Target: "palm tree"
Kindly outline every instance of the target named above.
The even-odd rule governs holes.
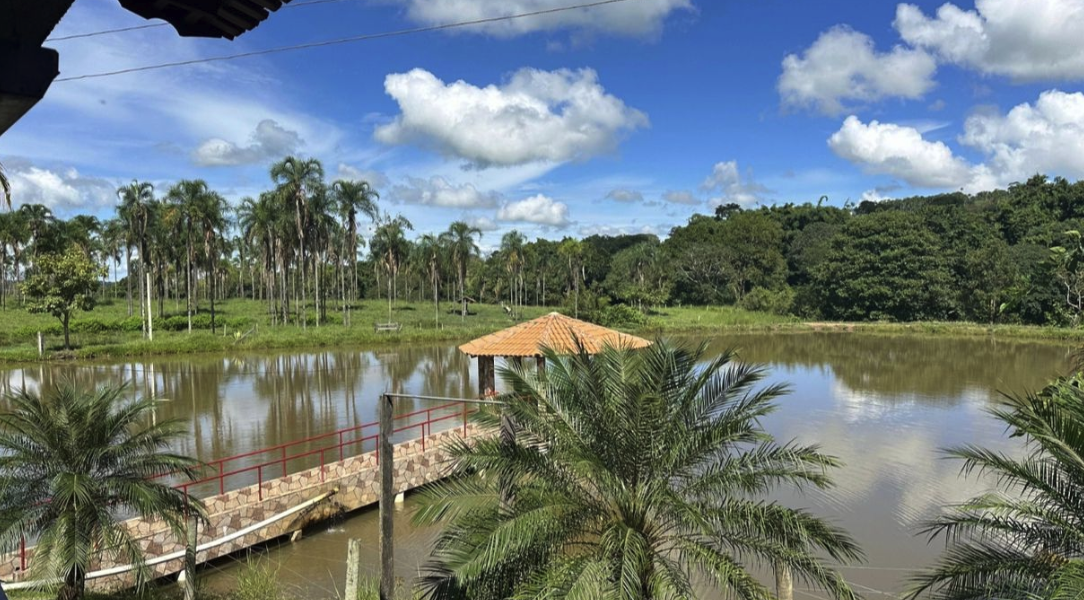
[[[47,395],[24,390],[6,397],[10,412],[0,414],[0,543],[10,548],[22,539],[37,538],[32,568],[39,578],[59,580],[58,600],[82,599],[88,570],[103,556],[138,565],[137,578],[141,583],[146,576],[141,547],[123,521],[133,515],[166,522],[179,537],[185,529],[188,511],[204,514],[199,501],[190,501],[185,493],[153,478],[164,473],[175,473],[190,478],[196,474],[197,461],[168,451],[184,432],[179,420],[150,424],[156,401],[150,398],[125,401],[125,387],[104,387],[94,390],[82,390],[66,383]]]
[[[205,204],[210,204],[209,196],[213,194],[204,180],[182,180],[171,187],[167,194],[171,207],[171,216],[169,220],[175,225],[177,232],[185,239],[186,257],[186,302],[188,321],[188,332],[192,332],[192,318],[194,310],[197,310],[193,291],[194,281],[195,246],[194,242],[201,208]]]
[[[503,236],[501,242],[501,251],[506,262],[505,267],[510,277],[509,300],[513,310],[517,307],[519,285],[522,277],[522,271],[524,260],[523,252],[526,241],[525,236],[514,229]]]
[[[567,259],[570,278],[570,286],[575,295],[574,306],[574,316],[578,318],[580,287],[582,277],[583,243],[572,238],[567,238],[560,243],[558,249],[558,253]]]
[[[435,325],[439,328],[439,294],[442,259],[446,250],[442,239],[432,234],[425,234],[419,238],[416,248],[419,259],[428,271],[431,287],[432,285],[435,316]]]
[[[309,194],[319,186],[323,185],[324,170],[321,163],[315,158],[305,159],[289,156],[271,166],[270,175],[282,197],[288,200],[295,214],[297,236],[300,252],[302,306],[300,312],[303,329],[307,326],[307,319],[305,315],[307,300],[305,269],[306,261],[305,235],[308,224],[308,209],[307,204]]]
[[[982,598],[1028,599],[1052,597],[1057,588],[1064,590],[1066,568],[1075,571],[1078,584],[1084,552],[1084,453],[1084,377],[1078,375],[1056,381],[1040,392],[1004,398],[990,413],[1007,425],[1009,437],[1022,439],[1023,456],[969,446],[950,450],[950,455],[963,461],[963,472],[998,482],[1000,491],[980,495],[952,508],[949,513],[927,524],[923,530],[932,538],[943,536],[949,545],[937,564],[917,578],[911,597],[927,593],[931,598],[948,600]]]
[[[0,164],[0,196],[6,203],[9,210],[13,209],[11,188],[10,183],[2,164]]]
[[[351,268],[353,287],[353,301],[357,301],[358,291],[357,261],[358,245],[358,231],[357,217],[359,213],[368,216],[371,222],[375,223],[379,215],[377,202],[379,195],[368,182],[362,181],[336,180],[332,185],[332,189],[344,227],[347,232],[347,245],[352,250],[351,261]]]
[[[121,219],[119,218],[108,219],[102,227],[101,239],[102,241],[102,253],[103,259],[113,264],[113,297],[116,298],[116,290],[118,278],[118,271],[122,256],[122,250],[125,244],[126,235],[125,226]]]
[[[149,263],[149,234],[155,206],[154,188],[151,183],[134,180],[129,184],[118,189],[117,193],[120,203],[117,209],[118,217],[124,222],[128,235],[128,243],[126,247],[128,315],[132,314],[132,272],[131,249],[136,248],[139,253],[139,273],[137,282],[138,296],[141,300],[140,312],[144,315],[143,331],[147,335],[150,309],[149,300],[144,298],[146,273]]]
[[[734,362],[730,351],[704,364],[705,345],[689,351],[660,342],[642,351],[607,348],[597,355],[562,356],[546,350],[544,369],[521,367],[501,371],[509,393],[501,399],[518,430],[512,437],[482,439],[451,446],[453,477],[424,492],[415,520],[420,523],[445,522],[419,586],[427,598],[593,598],[638,599],[698,597],[692,580],[746,600],[768,600],[774,596],[747,568],[786,569],[837,599],[857,598],[845,582],[821,557],[843,562],[857,559],[861,553],[848,534],[814,515],[764,498],[780,487],[831,486],[828,471],[839,463],[812,446],[780,445],[760,427],[759,420],[774,409],[773,400],[787,391],[782,385],[757,388],[765,373],[760,367]],[[503,416],[487,412],[478,417],[480,426],[498,428]]]
[[[19,212],[23,217],[33,240],[33,246],[32,255],[36,257],[40,253],[41,247],[46,237],[46,233],[49,228],[56,220],[54,214],[47,206],[40,204],[25,204],[19,207]]]
[[[216,278],[218,260],[221,254],[220,249],[222,241],[221,237],[228,224],[227,213],[229,207],[224,197],[217,193],[205,188],[201,193],[197,193],[192,196],[189,208],[189,214],[195,228],[203,242],[204,258],[208,274],[208,278],[211,326],[212,333],[216,332],[215,296],[217,291]]]
[[[389,323],[392,319],[392,306],[393,290],[400,267],[409,253],[410,243],[405,236],[405,230],[413,230],[413,225],[405,218],[400,215],[393,218],[386,216],[381,223],[372,237],[371,248],[374,258],[380,261],[387,277],[389,312]]]
[[[479,249],[473,236],[481,237],[482,233],[480,229],[472,226],[463,221],[456,221],[451,224],[448,231],[444,233],[449,252],[456,269],[458,280],[458,290],[462,304],[461,318],[465,318],[468,313],[468,306],[465,288],[468,267],[470,259],[479,254]]]

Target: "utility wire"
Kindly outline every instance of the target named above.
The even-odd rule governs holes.
[[[73,34],[63,36],[46,38],[45,42],[55,42],[86,38],[118,33],[140,30],[167,27],[170,23],[162,22],[105,30]],[[352,0],[306,0],[293,3],[285,4],[279,10],[285,9],[324,4],[337,3]]]
[[[105,72],[86,74],[55,79],[57,83],[61,82],[101,78],[125,74],[215,62],[219,62],[306,49],[424,33],[527,18],[629,2],[634,0],[601,0],[599,1],[503,16],[389,31],[294,45],[277,47],[234,54],[157,64]]]

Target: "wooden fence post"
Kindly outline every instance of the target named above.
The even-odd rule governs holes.
[[[380,399],[379,408],[379,419],[380,425],[379,440],[380,500],[379,504],[380,536],[380,559],[381,565],[379,594],[380,600],[393,600],[395,592],[393,544],[394,486],[394,451],[390,438],[393,425],[393,407],[391,395],[383,394]]]
[[[348,544],[346,587],[346,600],[358,600],[359,588],[359,573],[360,563],[361,539],[349,539]]]

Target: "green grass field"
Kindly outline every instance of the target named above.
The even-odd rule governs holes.
[[[403,326],[400,332],[375,332],[373,324],[388,322],[388,305],[380,301],[363,301],[351,311],[351,326],[344,326],[341,309],[329,304],[328,322],[318,326],[311,324],[306,329],[293,325],[272,326],[264,302],[248,300],[229,300],[219,304],[217,320],[220,326],[216,335],[204,328],[188,333],[186,316],[167,303],[167,315],[155,321],[155,341],[142,340],[138,316],[129,318],[124,300],[102,304],[89,313],[79,313],[73,318],[72,351],[64,351],[58,320],[48,315],[30,314],[20,309],[0,310],[0,362],[37,362],[36,331],[46,332],[46,360],[113,358],[205,352],[238,352],[254,350],[333,347],[424,342],[462,342],[515,324],[500,306],[472,304],[470,317],[462,319],[452,304],[442,304],[438,323],[431,303],[399,303],[391,319]],[[729,332],[841,330],[892,335],[909,334],[958,336],[984,336],[1060,340],[1084,340],[1084,330],[1017,326],[992,326],[963,323],[856,323],[804,323],[799,319],[752,312],[732,307],[668,307],[650,316],[646,324],[625,330],[647,337],[670,333],[709,334]],[[520,320],[537,317],[555,308],[525,307]],[[210,319],[205,302],[196,321],[206,326]]]

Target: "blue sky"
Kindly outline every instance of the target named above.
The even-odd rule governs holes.
[[[202,177],[234,202],[268,187],[267,166],[288,152],[322,159],[329,179],[366,177],[378,186],[386,212],[404,214],[421,234],[444,229],[452,220],[465,219],[485,228],[484,246],[496,245],[502,232],[517,228],[532,237],[649,231],[661,234],[721,201],[755,204],[814,201],[826,194],[831,204],[959,189],[978,191],[1006,185],[1037,172],[1077,179],[1084,173],[1084,3],[1079,0],[959,0],[956,4],[788,0],[629,0],[623,3],[532,19],[80,81],[57,82],[34,110],[0,139],[0,156],[15,184],[16,200],[47,203],[61,216],[82,212],[109,215],[115,187],[134,178],[152,181],[161,192],[176,179]],[[561,6],[574,0],[346,0],[285,9],[236,42],[180,38],[166,27],[56,42],[63,77]],[[54,36],[144,24],[110,0],[78,0]]]

